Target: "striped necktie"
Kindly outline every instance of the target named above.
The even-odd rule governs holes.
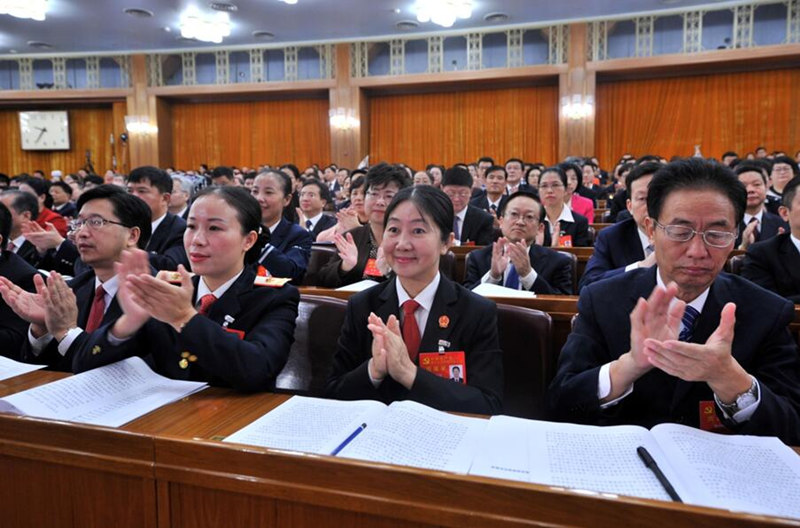
[[[683,328],[679,335],[679,340],[686,342],[690,341],[692,337],[695,323],[697,318],[700,314],[696,309],[691,306],[687,305],[682,319]]]

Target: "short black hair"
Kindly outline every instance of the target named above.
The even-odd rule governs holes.
[[[727,151],[722,154],[721,159],[723,159],[726,157],[732,156],[738,158],[738,154],[736,152],[732,151]]]
[[[629,195],[631,191],[631,185],[637,180],[646,176],[655,174],[664,165],[659,162],[644,162],[632,168],[626,177],[625,182],[626,188]]]
[[[472,188],[473,182],[473,178],[467,169],[461,166],[453,166],[445,171],[441,181],[441,187],[450,186],[459,186]]]
[[[396,183],[400,190],[411,186],[411,181],[406,170],[402,166],[398,165],[382,162],[368,169],[366,177],[366,183],[365,192],[373,188],[387,185],[390,183]]]
[[[193,203],[192,207],[202,198],[208,196],[214,196],[221,199],[236,211],[236,215],[241,227],[241,235],[246,235],[252,231],[258,234],[256,242],[247,252],[244,257],[244,262],[246,266],[257,261],[263,248],[269,237],[269,230],[261,227],[261,207],[257,201],[246,188],[231,186],[213,186],[202,189],[197,195]]]
[[[265,176],[270,176],[276,179],[284,195],[284,198],[292,194],[292,183],[290,177],[283,172],[271,169],[267,169],[260,172],[256,177]]]
[[[0,256],[4,255],[9,241],[10,231],[11,231],[12,217],[8,208],[0,201]]]
[[[350,193],[351,195],[353,191],[363,188],[365,185],[366,180],[365,176],[359,174],[351,178]]]
[[[98,186],[102,185],[105,183],[104,179],[100,176],[96,174],[88,174],[83,181],[85,186],[86,183],[90,183],[94,184]]]
[[[292,164],[284,164],[279,167],[280,170],[287,169],[293,174],[293,178],[296,180],[300,179],[300,172],[296,165]]]
[[[524,166],[524,163],[521,159],[517,158],[510,158],[505,162],[504,166],[506,166],[510,163],[514,162],[519,163],[521,170]]]
[[[321,199],[327,203],[331,203],[331,197],[330,190],[327,185],[324,184],[319,180],[315,178],[307,178],[303,183],[301,189],[303,189],[308,186],[316,186],[319,190],[320,195]]]
[[[779,156],[772,159],[772,166],[774,167],[775,164],[781,163],[788,164],[791,168],[795,177],[800,176],[800,168],[795,160],[789,157],[784,155],[785,156]]]
[[[552,172],[557,174],[561,182],[566,189],[568,182],[566,173],[563,168],[559,165],[554,165],[556,166],[551,166],[546,168],[541,172],[540,177],[540,182],[547,172]],[[578,179],[580,184],[580,177],[579,179]]]
[[[582,177],[582,169],[577,163],[571,162],[564,162],[557,164],[563,171],[568,180],[567,172],[571,170],[575,173],[577,182],[575,192],[583,188]],[[565,189],[567,185],[565,182]]]
[[[84,205],[92,200],[107,199],[112,205],[114,214],[122,225],[129,228],[138,227],[140,231],[140,236],[136,245],[141,249],[145,248],[151,235],[151,214],[150,207],[141,199],[115,184],[104,184],[82,193],[77,202],[76,206],[79,213]]]
[[[70,196],[73,194],[73,190],[71,186],[68,184],[64,182],[59,180],[59,181],[52,182],[51,187],[58,187],[62,189],[65,193]]]
[[[768,171],[765,169],[764,164],[755,162],[754,160],[746,160],[740,162],[733,168],[734,172],[737,177],[743,173],[748,172],[756,172],[760,174],[765,185],[769,184],[768,183],[768,176],[767,178]]]
[[[232,167],[222,166],[218,166],[213,169],[211,176],[212,180],[219,177],[226,177],[231,180],[235,179]]]
[[[507,180],[507,172],[505,168],[505,167],[497,165],[492,165],[485,170],[484,175],[485,176],[492,172],[498,171],[502,171],[505,180],[506,178]]]
[[[526,190],[523,190],[512,193],[498,213],[499,216],[503,216],[507,208],[512,201],[518,198],[528,198],[534,200],[539,206],[539,221],[540,223],[544,222],[546,215],[546,211],[539,197],[535,194]]]
[[[800,177],[795,177],[787,183],[784,188],[782,196],[782,205],[791,211],[792,207],[792,203],[797,193],[798,187],[800,187]]]
[[[20,179],[20,185],[27,185],[32,188],[38,197],[44,197],[44,207],[51,208],[53,203],[52,197],[49,194],[50,182],[40,178],[28,177]]]
[[[127,182],[133,184],[147,181],[151,186],[156,188],[162,194],[171,193],[173,185],[171,178],[166,171],[153,166],[141,166],[132,170],[128,175]]]
[[[647,154],[636,159],[635,164],[639,164],[647,162],[654,162],[661,163],[661,157],[655,155]]]
[[[1,194],[4,196],[12,196],[13,198],[11,205],[16,214],[22,214],[27,211],[30,212],[30,220],[37,220],[39,213],[39,203],[37,198],[29,193],[15,189],[9,189],[11,190],[6,190]]]
[[[3,173],[0,173],[0,187],[6,188],[8,187],[10,183],[10,179],[7,174]]]
[[[647,207],[648,215],[655,220],[659,219],[663,205],[670,193],[680,190],[712,190],[717,191],[727,197],[734,209],[734,219],[735,225],[741,223],[746,208],[747,196],[746,189],[730,168],[716,161],[711,161],[701,158],[692,157],[679,159],[661,167],[655,174],[650,183],[647,201]]]
[[[486,156],[479,158],[477,163],[479,164],[482,163],[486,163],[486,162],[490,163],[490,165],[494,166],[495,164],[493,158]]]
[[[448,242],[451,233],[454,220],[454,211],[451,200],[442,190],[432,186],[423,185],[404,188],[396,194],[386,209],[384,219],[384,226],[388,226],[389,218],[398,205],[406,201],[411,201],[417,208],[423,216],[428,216],[440,232],[440,238],[443,243]]]

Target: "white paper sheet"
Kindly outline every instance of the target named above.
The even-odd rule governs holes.
[[[0,356],[0,380],[8,379],[29,372],[40,369],[45,367],[45,365],[37,365],[18,362],[2,356]]]

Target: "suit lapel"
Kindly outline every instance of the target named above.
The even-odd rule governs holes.
[[[171,223],[170,214],[168,213],[158,226],[149,239],[145,249],[148,251],[157,251],[160,245],[171,227]]]
[[[434,352],[438,350],[439,340],[448,340],[453,329],[458,322],[459,313],[456,308],[458,296],[457,291],[453,283],[442,275],[426,324],[425,331],[421,339],[420,352]]]
[[[401,311],[396,289],[396,277],[384,283],[385,285],[380,293],[378,297],[378,304],[375,313],[380,317],[382,321],[386,322],[391,315],[395,315],[399,320],[399,315]]]
[[[281,246],[286,239],[287,233],[289,229],[289,224],[286,220],[282,218],[271,235],[270,238],[270,244],[283,252],[284,248]]]
[[[638,227],[634,221],[631,221],[629,226],[627,235],[625,238],[627,243],[625,245],[623,249],[625,251],[627,262],[632,263],[644,259],[644,251],[642,250],[638,232]]]
[[[224,322],[226,316],[236,317],[242,309],[239,297],[244,292],[249,290],[255,278],[255,273],[251,266],[246,266],[240,276],[220,298],[212,304],[206,317],[220,324]],[[195,288],[195,298],[196,296],[197,288]]]

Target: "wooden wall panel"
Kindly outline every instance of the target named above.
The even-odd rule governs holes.
[[[800,76],[800,70],[795,69],[609,82],[597,84],[596,151],[602,165],[610,169],[619,157],[626,152],[639,156],[650,153],[665,157],[693,155],[693,145],[700,144],[703,156],[720,158],[723,152],[732,150],[743,156],[763,144],[769,151],[784,150],[791,156],[800,148]]]
[[[513,156],[532,162],[554,163],[557,155],[558,123],[558,86],[535,87],[424,94],[373,96],[370,102],[370,147],[371,161],[403,162],[415,168],[421,168],[430,163],[449,165],[459,162],[472,162],[487,154],[500,163]]]
[[[286,163],[295,163],[301,170],[312,163],[327,164],[330,158],[330,135],[328,119],[328,98],[245,102],[188,103],[178,102],[172,104],[172,159],[174,167],[186,170],[195,169],[203,162],[211,166],[217,165],[254,166],[261,164],[276,165]]]
[[[70,151],[26,151],[21,149],[20,131],[18,114],[20,109],[0,109],[0,171],[11,176],[21,173],[41,169],[47,174],[52,170],[58,169],[65,173],[74,172],[86,164],[85,152],[91,150],[93,163],[96,171],[101,174],[111,166],[112,149],[110,143],[110,137],[114,129],[114,114],[111,104],[96,107],[68,108],[70,135]]]

